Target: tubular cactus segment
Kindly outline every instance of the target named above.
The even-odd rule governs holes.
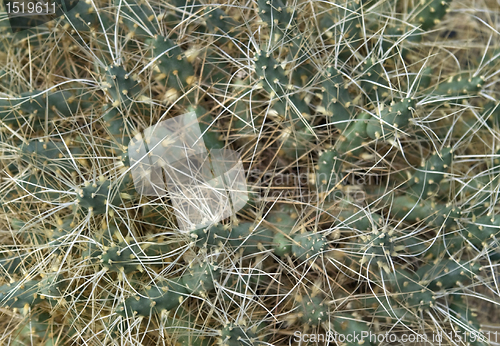
[[[345,339],[348,340],[347,336],[350,335],[358,335],[368,335],[370,330],[368,324],[365,322],[360,321],[354,317],[346,313],[339,313],[334,316],[333,321],[333,325],[335,332],[344,336]],[[357,341],[351,338],[352,341],[346,341],[346,346],[356,346],[361,344],[366,345],[375,345],[370,341],[362,338]]]
[[[416,25],[420,24],[421,29],[426,31],[432,29],[444,17],[451,2],[451,0],[424,0],[419,2],[417,6],[412,10],[416,17],[415,23]]]
[[[141,91],[141,85],[135,80],[135,76],[131,76],[122,66],[114,65],[105,68],[106,74],[106,86],[104,89],[110,94],[112,101],[112,107],[122,107],[126,109]]]
[[[77,194],[77,199],[79,207],[96,215],[103,214],[107,211],[107,205],[116,205],[120,204],[121,200],[120,194],[111,189],[111,181],[104,179],[84,187],[79,190]]]
[[[209,263],[204,263],[206,264],[194,265],[183,275],[181,279],[181,283],[186,287],[187,291],[193,294],[198,295],[204,296],[209,291],[213,290],[216,286],[215,282],[219,280],[221,272],[219,268]]]
[[[271,98],[275,100],[273,106],[280,116],[284,117],[287,112],[290,116],[296,127],[300,128],[305,126],[300,119],[299,113],[306,120],[311,118],[308,105],[296,94],[292,94],[294,87],[290,85],[283,69],[280,64],[276,61],[270,53],[259,51],[255,56],[254,60],[255,64],[255,71],[257,75],[261,80],[259,84],[270,94]],[[288,98],[295,107],[288,107],[286,99]]]
[[[182,50],[176,43],[165,37],[157,35],[154,39],[150,39],[148,43],[152,49],[153,58],[159,58],[155,61],[161,74],[157,78],[168,78],[167,82],[169,87],[180,92],[183,92],[188,89],[195,81],[195,75],[193,67],[184,56]]]
[[[389,89],[384,71],[382,64],[382,62],[378,62],[373,58],[369,58],[360,69],[363,71],[363,79],[360,83],[362,89],[372,101],[377,100],[377,95],[379,95],[378,99],[385,96],[387,92],[383,89]]]
[[[322,84],[323,91],[322,98],[322,102],[320,107],[318,107],[318,112],[322,113],[328,116],[328,120],[343,132],[349,123],[348,121],[353,118],[355,112],[353,99],[348,91],[347,86],[340,71],[334,69],[331,66],[327,71],[327,76]]]
[[[82,0],[80,1],[72,0],[69,2],[64,2],[72,9],[69,11],[64,11],[66,25],[65,23],[64,28],[72,32],[86,32],[90,31],[94,28],[99,24],[99,19],[95,10],[90,0]]]
[[[446,176],[453,160],[453,153],[451,148],[445,148],[439,154],[435,153],[427,159],[420,169],[417,170],[411,177],[407,185],[413,192],[417,196],[422,196],[423,198],[427,198],[427,196],[435,194],[439,189],[439,184]]]
[[[261,225],[257,229],[253,223],[242,223],[237,226],[232,227],[230,235],[229,244],[235,249],[240,249],[244,255],[255,253],[267,250],[273,242],[273,232],[269,229]]]
[[[233,324],[229,324],[223,328],[220,332],[219,344],[222,346],[235,346],[252,345],[258,345],[263,338],[259,336],[263,333],[263,328],[259,328],[259,325],[252,328],[248,328]]]
[[[452,96],[468,96],[477,94],[481,90],[484,83],[484,76],[470,77],[465,74],[455,75],[451,77],[447,80],[439,84],[435,92],[437,95]]]
[[[21,310],[26,314],[30,309],[34,309],[36,305],[41,303],[42,299],[39,294],[39,285],[40,281],[36,280],[29,280],[31,281],[17,282],[0,286],[0,304],[8,308]]]
[[[420,281],[418,275],[407,270],[397,269],[390,277],[388,283],[391,288],[392,292],[397,293],[395,299],[406,307],[415,310],[423,310],[432,307],[435,303],[436,298],[431,290],[427,288],[424,282]]]
[[[425,265],[419,268],[416,273],[423,280],[429,281],[428,288],[434,291],[437,291],[443,289],[448,289],[457,286],[457,281],[464,285],[468,284],[473,281],[471,279],[479,274],[480,265],[471,262],[457,261],[446,259],[438,263]]]
[[[377,139],[381,137],[386,137],[401,130],[405,130],[406,127],[408,127],[409,121],[412,117],[412,112],[415,108],[415,101],[411,99],[404,99],[398,103],[393,102],[390,106],[378,109],[377,113],[377,117],[368,122],[366,129],[367,135],[372,139]]]
[[[361,154],[364,149],[363,147],[365,142],[368,138],[366,131],[367,127],[367,123],[371,116],[367,113],[363,112],[357,116],[357,118],[351,121],[346,128],[341,134],[336,144],[335,149],[340,153],[345,154],[351,157],[355,157]]]
[[[165,283],[161,283],[155,286],[148,287],[138,295],[127,298],[118,308],[117,313],[125,317],[138,316],[149,317],[155,314],[159,314],[163,311],[170,311],[177,308],[183,301],[187,292],[186,288],[179,283],[179,280],[174,280]]]
[[[323,235],[318,233],[308,232],[300,233],[293,236],[292,249],[292,255],[299,259],[303,261],[307,259],[313,259],[320,255],[325,250],[326,244],[326,240]]]
[[[275,35],[284,35],[282,34],[286,29],[290,29],[293,24],[293,17],[294,12],[291,7],[286,7],[284,3],[280,0],[258,0],[258,13],[263,22],[264,22],[273,30]]]
[[[304,323],[308,325],[315,326],[321,325],[321,323],[329,321],[329,310],[328,305],[324,302],[324,298],[320,296],[316,296],[312,297],[308,296],[299,296],[296,300],[296,304],[300,319]]]

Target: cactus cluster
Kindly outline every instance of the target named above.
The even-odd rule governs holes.
[[[293,2],[288,0],[216,1],[99,1],[81,0],[56,19],[21,31],[13,30],[5,19],[0,28],[0,324],[4,329],[0,341],[15,345],[253,345],[291,345],[298,335],[338,335],[340,344],[384,345],[379,339],[350,340],[355,334],[389,334],[400,337],[410,332],[430,337],[442,332],[452,345],[451,333],[459,333],[465,345],[483,345],[485,318],[474,313],[480,307],[499,312],[498,272],[500,219],[497,199],[500,173],[498,61],[500,38],[494,24],[500,12],[492,1],[436,0],[358,0]],[[248,191],[246,205],[236,208],[236,187],[227,185],[232,173],[221,174],[211,188],[224,190],[233,209],[229,215],[183,227],[191,216],[181,213],[195,203],[184,189],[185,204],[179,203],[177,187],[167,184],[167,164],[190,167],[191,179],[233,168],[221,159],[231,150],[240,156]],[[178,117],[199,123],[176,137],[197,142],[191,148],[177,145],[173,130],[156,125]],[[218,206],[213,193],[199,215],[214,213]],[[141,160],[148,160],[149,167],[137,174]],[[196,150],[206,148],[206,159]]]

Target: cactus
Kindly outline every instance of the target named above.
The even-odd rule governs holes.
[[[2,275],[5,276],[11,275],[20,272],[23,264],[23,262],[22,258],[20,258],[11,254],[8,256],[6,256],[0,259],[0,263]]]
[[[328,311],[328,306],[324,302],[324,298],[320,296],[309,297],[307,296],[297,296],[296,299],[300,320],[304,323],[310,325],[319,325],[324,322],[327,322],[329,318]]]
[[[232,108],[233,115],[231,126],[235,139],[242,145],[246,144],[247,141],[255,136],[254,129],[261,123],[260,119],[254,118],[247,108],[248,102],[240,97],[243,97],[249,89],[248,85],[245,81],[239,80],[235,80],[233,89],[234,105]]]
[[[424,282],[420,280],[417,274],[407,270],[399,269],[390,277],[390,285],[393,292],[398,292],[397,302],[410,309],[419,311],[431,308],[435,303],[436,297],[431,289],[427,288]]]
[[[21,32],[0,23],[0,302],[1,344],[74,344],[271,345],[281,346],[296,343],[294,330],[310,335],[381,333],[403,334],[410,330],[420,334],[454,331],[473,335],[481,332],[489,316],[473,316],[479,299],[492,312],[498,299],[494,269],[500,260],[498,197],[499,177],[498,34],[482,15],[496,19],[500,11],[488,2],[431,1],[349,0],[339,2],[266,0],[238,1],[117,1],[66,1],[49,23],[37,19],[14,19],[20,24],[40,24]],[[173,193],[165,163],[177,168],[168,158],[186,156],[191,178],[198,178],[197,164],[208,158],[211,164],[197,185]],[[200,131],[198,151],[178,143],[169,146],[169,138],[192,139],[192,133],[155,126],[189,113],[181,125]],[[195,192],[212,186],[212,176],[224,182],[213,194],[194,196]],[[218,162],[218,150],[234,153],[235,163]],[[366,339],[345,341],[346,345],[385,343]],[[134,154],[144,149],[149,168]],[[203,197],[199,212],[193,209]],[[487,344],[470,340],[471,345]]]
[[[280,0],[276,0],[270,1],[258,0],[258,13],[261,19],[268,25],[274,29],[280,30],[284,30],[289,28],[292,23],[293,15],[293,8],[286,7],[284,3]]]
[[[314,181],[316,185],[317,190],[326,194],[330,192],[340,184],[341,180],[340,170],[341,168],[341,163],[338,157],[338,153],[334,150],[328,150],[321,153],[318,157],[318,161],[316,173],[314,177]]]
[[[94,7],[93,6],[91,1],[87,0],[85,1],[78,1],[75,6],[74,2],[66,4],[72,9],[68,12],[65,11],[65,18],[66,23],[64,24],[65,28],[70,30],[73,33],[83,32],[87,31],[92,28],[96,27],[99,22],[99,19]]]
[[[372,1],[348,1],[345,6],[337,7],[338,6],[333,6],[326,11],[321,17],[318,23],[322,34],[327,38],[340,42],[339,49],[338,47],[340,57],[344,60],[347,60],[351,54],[351,49],[349,46],[357,47],[362,42],[364,18],[363,17],[365,11],[369,6]]]
[[[122,3],[121,10],[121,14],[124,18],[125,24],[130,31],[128,34],[131,37],[139,37],[151,35],[153,33],[158,31],[158,27],[156,24],[156,20],[162,15],[157,15],[146,1],[142,1],[137,3]],[[115,6],[119,6],[119,1],[115,1]]]
[[[326,240],[322,234],[305,231],[300,233],[295,234],[292,239],[292,255],[301,260],[312,259],[321,254],[325,248],[326,244]]]
[[[340,71],[334,70],[331,66],[327,70],[327,75],[322,85],[323,92],[321,96],[322,101],[321,105],[316,109],[321,113],[327,115],[329,120],[339,129],[344,130],[350,122],[348,121],[354,117],[354,103],[353,99],[349,93],[347,86]]]
[[[246,330],[240,326],[231,324],[229,324],[220,331],[219,344],[226,346],[237,346],[247,344],[258,344],[262,338],[261,336],[264,331],[262,326],[257,325],[253,327]]]
[[[109,66],[105,68],[106,82],[104,90],[110,94],[112,101],[112,107],[120,107],[127,108],[131,102],[140,92],[141,86],[134,78],[134,76],[130,76],[122,66]]]
[[[480,266],[473,263],[466,263],[456,262],[450,259],[439,262],[437,265],[432,264],[424,265],[418,269],[417,273],[424,281],[428,278],[432,278],[427,287],[434,291],[441,289],[447,289],[455,286],[459,282],[465,285],[472,281],[470,279],[479,274]]]
[[[42,299],[39,295],[38,289],[40,282],[39,280],[29,280],[31,281],[15,282],[11,284],[7,284],[0,287],[0,300],[5,307],[18,310],[22,310],[24,315],[27,315],[30,309],[34,309],[36,305],[41,303]]]
[[[364,113],[359,114],[355,120],[348,125],[339,138],[335,147],[337,151],[343,154],[347,154],[349,156],[356,157],[360,155],[364,150],[364,143],[368,141],[368,137],[366,131],[367,126],[367,122],[371,117],[368,113]]]
[[[386,95],[384,89],[388,88],[386,78],[384,74],[383,66],[381,61],[377,61],[372,57],[365,61],[363,66],[361,67],[361,71],[363,71],[363,75],[364,79],[361,81],[361,86],[365,93],[371,100],[375,100]]]
[[[493,243],[493,248],[491,249],[495,251],[489,255],[491,260],[497,260],[499,257],[498,251],[498,247],[495,240],[497,235],[499,231],[500,221],[498,217],[491,217],[486,215],[486,216],[475,218],[475,220],[467,225],[466,232],[466,238],[471,244],[479,249],[488,249],[489,242]]]
[[[421,164],[422,169],[417,169],[410,177],[407,185],[416,196],[422,196],[425,198],[438,192],[439,188],[439,184],[446,176],[452,161],[453,153],[450,148],[445,148],[439,153],[435,153]]]
[[[299,128],[305,127],[303,122],[311,119],[309,106],[295,94],[288,96],[294,85],[290,85],[283,69],[279,63],[274,59],[272,55],[268,52],[259,51],[254,58],[255,62],[255,71],[260,80],[259,84],[266,92],[270,94],[270,99],[273,101],[271,106],[278,115],[284,119],[288,117]],[[294,107],[290,108],[287,104],[286,98],[290,98]]]
[[[285,128],[278,139],[280,145],[280,149],[278,154],[293,160],[297,160],[301,158],[309,152],[314,144],[314,134],[307,128],[300,128],[295,131],[288,127],[289,128]]]
[[[139,316],[148,317],[154,314],[160,314],[164,311],[170,311],[180,305],[188,292],[185,287],[178,283],[179,280],[172,280],[158,285],[146,287],[146,289],[138,294],[130,297],[125,300],[122,305],[118,307],[117,312],[121,315],[125,317]]]
[[[415,102],[410,99],[404,99],[396,103],[393,102],[389,107],[383,108],[379,108],[377,118],[380,117],[374,121],[368,122],[366,130],[367,135],[372,139],[377,139],[388,135],[398,131],[399,130],[404,131],[407,126],[412,115],[412,111],[415,107]],[[380,123],[376,123],[379,119]]]
[[[265,250],[271,244],[273,237],[272,231],[264,227],[257,227],[250,223],[243,223],[232,227],[230,235],[229,243],[233,248],[242,252],[242,254],[250,254]]]
[[[438,85],[436,92],[437,94],[442,95],[456,96],[473,95],[481,90],[482,86],[484,83],[484,76],[474,77],[469,77],[466,75],[458,75],[456,76],[452,76],[447,80]]]
[[[121,198],[119,194],[115,194],[111,189],[111,181],[103,178],[93,184],[89,183],[78,191],[77,200],[78,206],[85,211],[95,214],[101,214],[106,213],[110,205],[120,204]]]
[[[185,91],[195,80],[195,74],[192,66],[183,55],[181,49],[173,42],[167,38],[159,35],[152,39],[148,42],[160,73],[157,77],[157,79],[163,79],[168,78],[167,81],[169,87],[174,89],[174,92]]]
[[[137,270],[142,270],[141,266],[139,261],[135,260],[142,252],[140,246],[132,243],[133,244],[121,244],[107,248],[100,254],[98,256],[102,263],[103,267],[110,271],[121,272],[125,273],[125,274],[133,272]]]
[[[471,345],[475,345],[480,346],[488,344],[487,335],[486,333],[481,333],[482,330],[479,323],[477,319],[477,314],[467,307],[467,303],[462,299],[457,299],[457,301],[453,301],[449,306],[449,308],[453,317],[453,324],[456,325],[459,330],[463,331],[462,338],[470,340]]]
[[[28,318],[25,322],[20,328],[18,328],[19,333],[17,337],[13,340],[13,344],[17,345],[21,345],[29,340],[34,341],[41,345],[47,346],[54,345],[57,341],[58,337],[54,333],[55,327],[53,321],[53,319],[50,314],[46,312],[42,312]],[[64,338],[59,338],[60,340]]]
[[[411,10],[415,15],[415,23],[420,24],[420,28],[423,30],[428,30],[435,26],[445,15],[450,4],[451,0],[438,1],[440,0],[432,0],[428,1],[422,1],[416,6]]]
[[[181,281],[188,291],[194,294],[205,295],[207,291],[213,290],[215,287],[215,283],[220,276],[220,269],[216,266],[209,263],[197,265],[196,264],[189,268],[187,273],[183,275]]]
[[[200,127],[204,142],[208,149],[220,149],[225,147],[224,141],[221,141],[220,136],[211,126],[214,121],[213,116],[204,108],[200,106],[189,106],[188,111],[195,113],[198,119]]]
[[[363,337],[359,338],[359,335],[363,335],[369,331],[367,324],[357,320],[353,317],[346,313],[336,315],[333,322],[334,329],[336,333],[343,336],[346,341],[346,345],[352,346],[360,343],[372,345],[372,341],[366,341]],[[349,335],[356,335],[357,333],[359,342],[351,338],[352,341],[349,341]]]

